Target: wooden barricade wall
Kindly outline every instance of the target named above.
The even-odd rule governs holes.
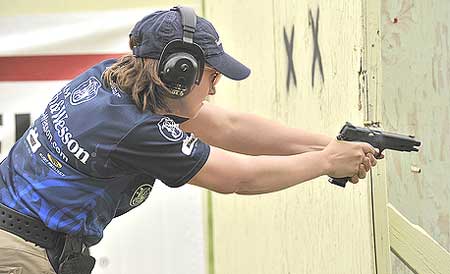
[[[363,51],[363,6],[361,1],[322,1],[270,0],[256,1],[217,0],[205,2],[205,15],[217,28],[225,49],[252,68],[252,76],[247,80],[238,83],[223,78],[218,88],[218,93],[213,100],[217,104],[243,111],[256,113],[288,125],[324,133],[335,136],[346,121],[361,125],[363,121],[365,108],[361,91],[360,75]],[[240,273],[270,274],[293,273],[323,274],[342,273],[348,274],[374,273],[374,254],[369,187],[365,180],[356,186],[350,185],[342,189],[328,183],[325,177],[280,192],[257,196],[222,195],[212,194],[214,259],[215,274]],[[256,139],[265,132],[254,132]]]
[[[386,161],[389,202],[411,222],[420,226],[444,248],[450,252],[450,186],[448,176],[450,168],[450,44],[449,36],[450,18],[450,2],[446,0],[423,1],[405,0],[384,1],[381,8],[383,85],[382,104],[382,123],[386,130],[398,131],[415,135],[422,143],[421,152],[416,154],[390,154]],[[393,273],[412,273],[393,255]]]

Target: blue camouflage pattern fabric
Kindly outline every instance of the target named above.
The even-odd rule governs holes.
[[[119,216],[140,205],[148,197],[156,178],[171,187],[178,187],[188,182],[204,165],[209,155],[210,147],[190,133],[183,132],[178,125],[187,119],[175,116],[154,114],[149,111],[141,112],[132,101],[130,96],[116,87],[108,90],[103,84],[101,75],[107,67],[112,65],[116,60],[110,59],[97,64],[70,82],[53,97],[41,115],[15,144],[0,165],[0,202],[9,207],[29,216],[42,220],[51,230],[83,236],[88,245],[93,245],[99,242],[102,237],[104,229],[113,218]]]

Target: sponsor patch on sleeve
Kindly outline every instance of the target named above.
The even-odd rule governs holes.
[[[192,153],[195,146],[195,144],[198,140],[198,138],[192,133],[186,137],[183,141],[182,149],[182,153],[188,156],[190,156]]]
[[[167,140],[175,142],[181,140],[183,137],[183,131],[180,129],[178,124],[170,118],[168,117],[163,117],[158,123],[158,127],[161,134]]]

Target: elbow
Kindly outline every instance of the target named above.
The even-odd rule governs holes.
[[[252,183],[251,181],[241,181],[237,186],[235,190],[234,189],[234,193],[241,195],[253,195],[267,193],[271,192],[273,190],[268,189],[264,189],[260,187],[258,187],[256,183]]]
[[[224,194],[229,195],[227,194],[232,194],[236,193],[236,187],[238,184],[238,183],[230,178],[227,179],[223,178],[223,180],[220,180],[220,179],[213,184],[216,186],[216,187],[209,189],[217,193]]]
[[[239,173],[240,175],[234,180],[233,193],[241,195],[246,195],[259,194],[258,187],[258,182],[262,179],[258,175],[258,170],[254,162],[255,158],[251,156],[249,156],[246,161],[240,164],[239,168],[240,172]]]
[[[214,190],[214,192],[226,195],[231,194],[235,194],[236,192],[234,190],[230,189],[226,188],[228,189],[218,189]]]
[[[231,193],[233,193],[241,195],[246,195],[257,194],[259,193],[256,186],[257,186],[257,178],[255,170],[250,165],[246,167],[247,166],[243,165],[241,167],[241,175],[237,178],[235,178],[232,191]]]
[[[246,195],[255,194],[255,178],[253,169],[244,163],[241,163],[238,168],[235,169],[226,176],[222,177],[222,182],[217,184],[224,187],[217,188],[216,192],[223,194],[235,194]]]
[[[251,194],[250,191],[251,188],[249,187],[250,183],[245,179],[242,177],[229,177],[216,185],[218,185],[222,186],[214,189],[215,192],[222,194]]]
[[[275,190],[274,186],[270,182],[273,177],[267,169],[267,166],[260,164],[262,163],[260,160],[262,156],[249,156],[245,162],[241,163],[240,167],[242,174],[235,182],[233,193],[244,195],[251,195],[262,194],[272,192]]]
[[[231,194],[248,195],[253,194],[257,194],[252,192],[250,187],[248,187],[248,182],[242,181],[237,181],[233,183],[232,184],[228,183],[228,186],[224,188],[216,189],[215,192],[222,194],[227,194],[227,195]]]
[[[221,194],[231,194],[235,193],[240,194],[249,194],[252,190],[254,183],[257,182],[257,170],[254,157],[246,155],[229,152],[219,149],[213,148],[210,154],[210,158],[202,169],[191,181],[192,184],[202,187]]]

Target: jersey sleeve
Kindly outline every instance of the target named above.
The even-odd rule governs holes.
[[[136,126],[122,139],[110,156],[111,160],[127,170],[132,171],[143,172],[160,180],[167,185],[171,187],[178,187],[188,182],[204,165],[209,155],[210,149],[209,145],[203,142],[192,134],[183,132],[175,122],[170,117],[163,117],[159,120],[151,119],[143,122]]]

